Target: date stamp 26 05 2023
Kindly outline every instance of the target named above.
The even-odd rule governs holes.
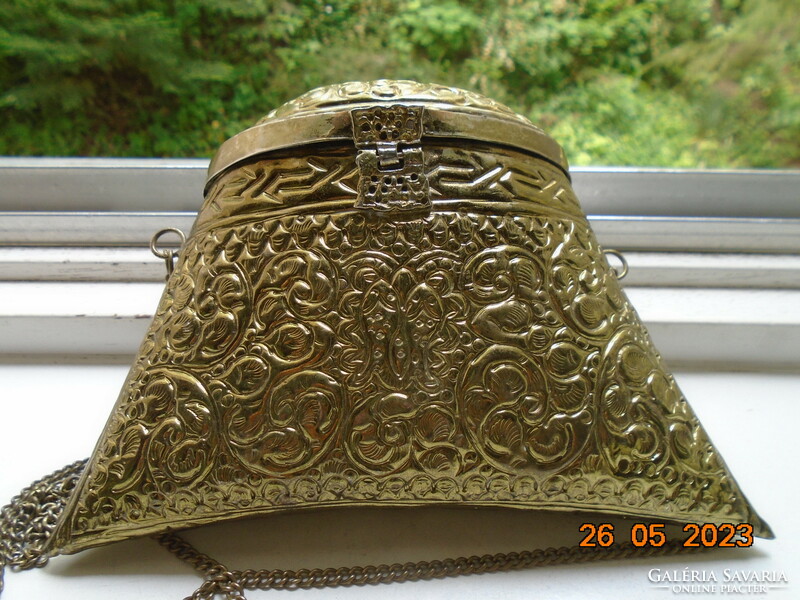
[[[668,540],[667,523],[633,523],[629,530],[623,533],[612,523],[582,523],[578,530],[585,535],[578,545],[585,547],[611,547],[615,542],[628,541],[635,547],[642,548],[663,546]],[[714,547],[748,547],[753,545],[753,526],[747,523],[737,524],[689,523],[683,526],[684,537],[682,545],[687,548]]]

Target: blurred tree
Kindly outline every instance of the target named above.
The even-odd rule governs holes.
[[[0,154],[26,154],[153,156],[209,156],[224,139],[245,127],[274,106],[315,86],[355,79],[410,78],[469,88],[495,97],[548,128],[564,145],[573,164],[628,164],[682,166],[796,166],[800,161],[800,29],[800,8],[795,0],[335,0],[128,0],[108,3],[97,0],[5,0],[0,6]]]
[[[800,20],[797,0],[748,0],[744,2],[730,1],[716,6],[716,24],[703,39],[679,45],[669,50],[653,64],[653,68],[665,67],[678,74],[682,92],[691,100],[698,115],[698,126],[703,137],[714,141],[714,149],[727,155],[730,164],[763,167],[779,165],[800,166]]]

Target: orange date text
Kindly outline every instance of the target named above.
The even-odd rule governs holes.
[[[634,523],[628,532],[619,536],[612,523],[583,523],[578,529],[584,536],[578,545],[582,547],[611,547],[616,541],[629,542],[636,548],[661,547],[668,541],[665,523]],[[753,545],[753,526],[747,523],[735,524],[688,523],[682,529],[689,536],[682,540],[682,547],[748,547]]]

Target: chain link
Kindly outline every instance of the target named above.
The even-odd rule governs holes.
[[[657,547],[638,548],[627,542],[611,548],[564,547],[426,561],[335,568],[288,570],[231,570],[222,563],[199,551],[177,534],[171,532],[157,536],[156,540],[170,552],[204,575],[204,583],[187,600],[211,600],[219,594],[231,600],[246,600],[243,590],[292,590],[426,580],[469,574],[475,574],[592,561],[668,555],[696,549],[683,548],[682,541],[674,540]],[[0,595],[4,585],[4,568],[8,566],[15,570],[25,570],[44,566],[50,560],[44,549],[73,488],[88,461],[80,460],[34,482],[0,511]]]
[[[673,540],[659,547],[637,547],[628,542],[611,548],[563,547],[517,552],[490,554],[451,559],[337,568],[288,570],[227,570],[223,565],[200,552],[176,534],[168,533],[157,537],[158,541],[172,553],[206,574],[206,579],[198,589],[184,600],[212,600],[218,593],[232,600],[244,600],[243,590],[293,590],[331,587],[372,585],[385,583],[426,580],[470,574],[488,573],[536,567],[638,557],[665,556],[682,552],[698,551],[704,548],[684,548],[682,540]]]
[[[44,566],[50,560],[43,548],[54,530],[59,517],[87,462],[87,458],[68,465],[33,483],[22,491],[0,510],[0,594],[4,588],[4,571],[7,566],[15,570],[25,570]]]

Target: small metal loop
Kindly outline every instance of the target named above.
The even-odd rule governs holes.
[[[627,275],[629,271],[629,266],[627,261],[623,254],[619,251],[615,249],[605,249],[603,251],[604,255],[612,255],[616,257],[621,263],[621,270],[614,269],[617,279],[620,280],[624,279]]]
[[[152,254],[159,258],[164,259],[167,273],[166,278],[168,280],[174,269],[175,258],[177,254],[174,249],[160,248],[156,245],[161,237],[168,233],[175,233],[180,239],[178,253],[185,243],[186,239],[184,234],[180,229],[174,228],[165,228],[155,233],[151,238],[149,246]]]

